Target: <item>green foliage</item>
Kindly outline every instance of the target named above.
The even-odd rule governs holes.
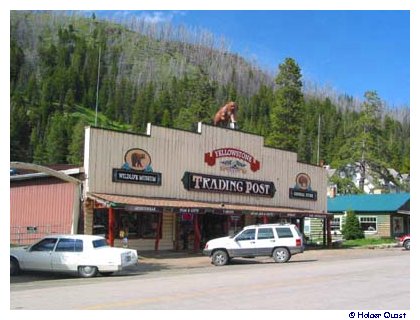
[[[229,54],[224,50],[210,49],[201,43],[195,44],[170,40],[156,40],[112,23],[99,20],[95,17],[62,16],[58,18],[51,13],[33,13],[12,11],[10,34],[10,112],[10,138],[11,160],[41,163],[62,162],[81,164],[83,160],[83,126],[90,125],[126,131],[144,132],[148,123],[188,130],[192,130],[197,122],[211,123],[214,113],[228,101],[233,100],[239,104],[238,125],[241,130],[265,136],[265,144],[298,153],[298,160],[314,164],[320,160],[337,167],[363,160],[378,171],[378,177],[386,177],[384,168],[391,167],[403,173],[410,172],[410,127],[408,118],[401,122],[389,116],[379,117],[382,103],[376,92],[368,92],[360,112],[338,105],[336,100],[314,96],[304,96],[300,68],[293,58],[287,58],[279,67],[278,74],[274,80],[236,55]],[[338,181],[339,190],[353,193],[357,191],[346,181]],[[97,86],[99,86],[97,116],[95,112],[97,99]],[[343,97],[345,103],[351,103],[351,97]]]
[[[354,212],[352,211],[348,211],[346,217],[345,222],[343,226],[342,231],[343,237],[347,240],[361,239],[364,238],[364,234],[360,226],[360,224],[358,218]]]
[[[349,248],[356,247],[384,245],[395,244],[395,239],[393,238],[362,238],[364,239],[347,240],[343,242],[341,246],[344,248]]]
[[[276,83],[279,87],[275,93],[275,101],[270,116],[270,123],[271,131],[268,136],[267,140],[267,144],[271,146],[297,152],[298,148],[299,136],[301,129],[303,98],[301,76],[300,69],[296,62],[291,58],[286,58],[283,64],[279,65],[279,73],[276,79]]]

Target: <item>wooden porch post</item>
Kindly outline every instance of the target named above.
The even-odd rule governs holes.
[[[197,251],[200,249],[201,236],[199,222],[199,218],[198,214],[194,214],[194,250]]]
[[[268,222],[268,216],[267,215],[263,215],[263,224],[267,224]]]
[[[327,231],[327,245],[330,249],[332,247],[332,243],[331,230],[331,217],[327,217],[326,219],[327,229],[326,227]]]
[[[155,251],[158,251],[159,249],[159,244],[161,236],[161,233],[163,221],[163,212],[159,212],[161,213],[158,213],[158,223],[156,235],[155,244]]]
[[[115,212],[113,208],[109,206],[108,211],[108,241],[110,246],[113,247],[114,245],[114,234],[115,216]]]

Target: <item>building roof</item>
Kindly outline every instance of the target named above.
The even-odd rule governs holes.
[[[410,201],[410,193],[392,193],[390,194],[372,194],[350,195],[344,195],[333,198],[328,198],[327,205],[327,211],[331,213],[336,212],[352,211],[357,212],[396,212]]]

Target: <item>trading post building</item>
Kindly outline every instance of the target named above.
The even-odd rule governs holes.
[[[330,223],[327,212],[327,172],[321,167],[298,162],[296,153],[264,146],[263,137],[239,131],[199,123],[196,132],[187,131],[149,125],[146,134],[136,134],[91,127],[85,129],[85,142],[82,217],[79,223],[83,233],[103,233],[111,244],[117,246],[127,245],[138,250],[200,250],[208,239],[234,234],[246,225],[262,223],[296,223],[303,233],[306,220],[317,219],[321,222],[320,234],[325,244],[330,242]]]

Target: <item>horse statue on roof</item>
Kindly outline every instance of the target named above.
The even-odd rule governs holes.
[[[231,101],[226,104],[218,110],[214,117],[213,121],[215,126],[219,126],[228,128],[235,129],[237,128],[236,119],[236,113],[238,110],[238,105],[234,102]]]

